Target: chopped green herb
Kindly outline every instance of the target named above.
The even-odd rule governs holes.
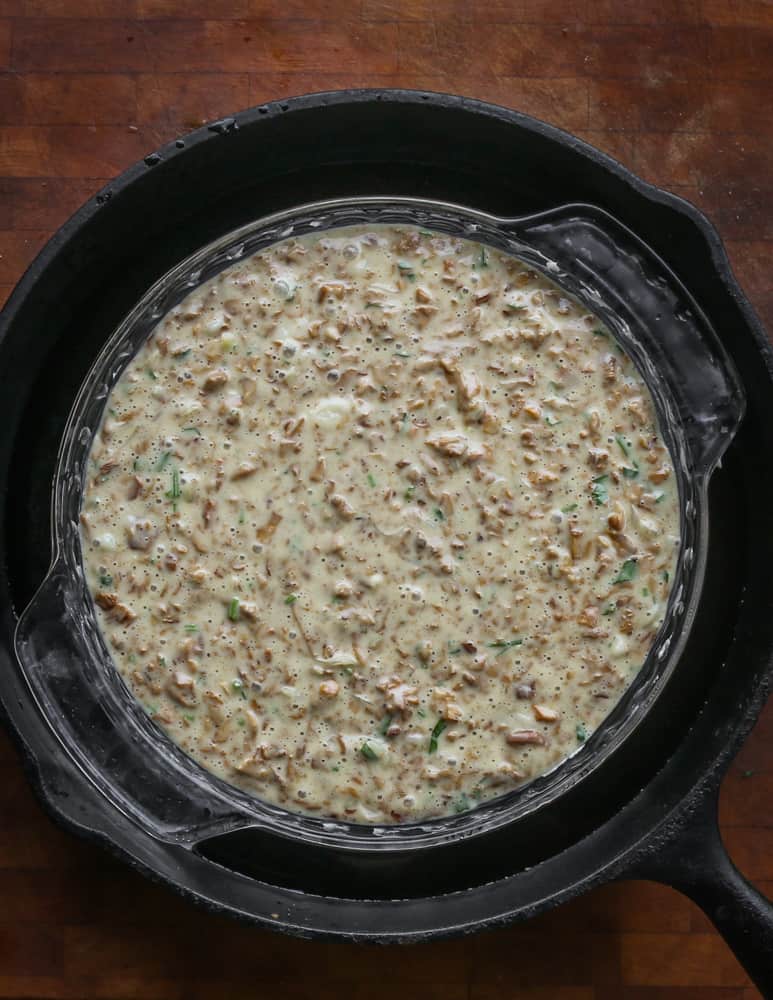
[[[146,371],[148,375],[151,379],[156,380],[157,376],[155,372],[149,367],[148,368],[147,366]]]
[[[436,723],[432,731],[430,738],[428,752],[433,753],[437,751],[438,747],[438,739],[446,728],[448,724],[445,719],[440,718]]]
[[[481,247],[478,264],[479,263],[480,268],[484,268],[488,267],[488,262],[486,250],[484,247]]]
[[[396,357],[405,358],[410,358],[411,354],[406,352],[400,351],[396,351],[395,354]]]
[[[426,710],[422,709],[423,708],[418,708],[417,711],[417,715],[422,718],[426,718]]]
[[[360,752],[367,760],[372,761],[379,760],[378,755],[370,746],[367,742],[362,745]]]
[[[172,499],[173,511],[176,512],[178,501],[181,495],[179,470],[175,468],[172,471],[172,478],[171,489],[165,494],[167,498]]]
[[[556,426],[562,422],[558,419],[548,415],[544,418],[549,427]]]
[[[635,461],[633,462],[634,468],[625,467],[621,467],[621,470],[624,477],[628,479],[634,479],[638,477],[639,473],[639,464]]]
[[[419,229],[420,236],[421,235],[429,237],[433,237],[435,234],[431,231]]]
[[[454,655],[458,654],[462,652],[462,647],[457,643],[449,640],[448,645],[448,651],[450,655]]]
[[[578,742],[584,742],[587,738],[588,734],[584,723],[580,722],[576,726],[576,735]]]
[[[194,633],[198,631],[198,626],[194,624],[185,624],[184,627],[184,631],[190,633]]]
[[[162,471],[165,467],[171,456],[171,452],[166,450],[160,457],[158,462],[156,466],[156,471]]]
[[[298,599],[298,595],[294,594],[290,594],[285,597],[284,603],[287,605],[292,605]]]
[[[662,501],[665,497],[665,492],[662,492],[655,496],[655,502],[658,503],[662,502]]]
[[[388,729],[391,724],[392,720],[392,716],[386,716],[380,725],[379,730],[382,735],[386,735]]]
[[[494,655],[498,657],[509,649],[522,644],[524,640],[520,639],[515,639],[511,640],[502,640],[491,642],[487,644],[489,648],[494,648],[500,650]]]
[[[438,521],[445,521],[445,516],[443,512],[440,508],[437,507],[433,508],[433,517]]]
[[[197,436],[201,436],[201,431],[199,427],[195,426],[187,427],[182,428],[184,433],[193,433]]]
[[[509,315],[514,314],[523,313],[527,311],[527,306],[525,305],[513,303],[506,303],[503,308],[504,312]]]
[[[750,769],[751,770],[746,770],[742,772],[742,777],[744,778],[748,778],[752,777],[755,773],[755,771]]]
[[[175,356],[175,358],[182,360],[188,357],[191,353],[191,349],[188,349]]]
[[[227,613],[230,620],[235,622],[239,620],[240,616],[240,603],[238,598],[234,597],[229,603]]]
[[[232,683],[232,687],[235,693],[239,694],[242,699],[247,700],[247,695],[242,680],[236,678]]]
[[[608,491],[605,484],[608,476],[605,474],[593,479],[593,485],[591,490],[591,494],[596,506],[600,506],[608,502]]]
[[[127,658],[128,662],[132,664],[136,662],[136,656],[134,653],[130,653]]]
[[[667,570],[663,570],[662,573],[662,577],[665,583],[668,583],[670,578],[669,572]]]
[[[137,472],[142,470],[142,461],[139,457],[133,460],[133,471]]]
[[[330,770],[334,772],[339,772],[340,770],[340,765],[333,765]]]
[[[576,502],[560,508],[563,513],[570,513],[577,509],[578,505]]]
[[[238,517],[238,522],[241,524],[245,523],[245,521],[246,517],[244,509],[240,509]]]
[[[463,792],[458,798],[454,800],[453,806],[454,812],[459,813],[465,812],[471,808],[471,804],[467,796]]]
[[[622,437],[618,435],[616,436],[616,440],[621,450],[625,457],[629,457],[629,447]]]
[[[645,586],[642,590],[642,596],[647,597],[649,596],[649,589]]]
[[[238,726],[243,728],[245,725],[245,720],[244,718],[240,716],[237,720],[237,724]]]
[[[608,334],[604,331],[598,328],[597,328],[592,331],[594,337],[595,336],[604,338],[608,338]]]
[[[373,308],[382,308],[382,304],[378,302],[368,302],[365,306],[366,309]]]
[[[629,582],[633,580],[637,573],[638,569],[637,559],[631,558],[624,562],[619,574],[612,582],[614,584]]]
[[[113,579],[111,575],[107,573],[99,573],[99,582],[101,586],[106,587],[110,587],[113,583]]]
[[[411,486],[405,490],[404,497],[407,500],[412,500],[414,495],[415,487]]]
[[[403,275],[409,280],[414,281],[416,276],[412,265],[402,262],[398,262],[398,268]]]
[[[369,484],[372,488],[376,488],[376,481],[374,477],[371,473],[368,473],[367,478],[367,480]]]
[[[194,722],[195,720],[195,715],[192,713],[184,713],[184,718],[190,723]]]
[[[606,607],[602,613],[603,615],[608,616],[614,614],[617,609],[617,604],[613,602]]]

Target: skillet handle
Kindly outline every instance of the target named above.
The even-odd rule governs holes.
[[[705,795],[685,827],[666,843],[656,846],[648,858],[635,866],[634,876],[662,882],[685,894],[701,908],[715,926],[764,997],[773,999],[773,904],[750,884],[733,864],[722,842],[718,821],[718,788]]]

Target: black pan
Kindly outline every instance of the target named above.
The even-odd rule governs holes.
[[[773,351],[731,275],[717,234],[701,215],[686,203],[644,184],[608,158],[566,134],[504,109],[452,97],[408,92],[365,91],[318,95],[253,109],[163,148],[119,177],[59,231],[22,279],[0,318],[0,368],[7,388],[0,396],[0,699],[42,800],[57,821],[108,847],[135,867],[214,909],[298,935],[401,942],[472,931],[527,917],[613,878],[653,878],[682,889],[705,909],[765,994],[773,995],[773,910],[733,868],[719,840],[715,802],[721,777],[764,702],[772,671],[773,538],[765,530],[759,500],[772,492],[768,457],[773,451]],[[708,318],[736,366],[746,398],[746,418],[711,482],[708,500],[712,532],[700,604],[678,667],[640,725],[595,772],[543,808],[481,833],[467,826],[456,836],[386,851],[371,842],[357,845],[244,829],[194,842],[155,837],[110,804],[65,752],[16,664],[12,640],[17,618],[45,576],[49,562],[50,485],[65,421],[82,380],[110,333],[154,281],[198,248],[246,222],[312,200],[359,195],[409,196],[456,203],[499,216],[524,216],[567,202],[588,203],[614,215],[668,263]]]

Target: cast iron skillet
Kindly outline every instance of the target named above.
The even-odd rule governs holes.
[[[207,906],[291,933],[388,942],[462,933],[525,918],[612,878],[654,878],[682,889],[705,909],[765,994],[773,996],[773,910],[732,866],[719,839],[715,807],[721,777],[764,702],[772,672],[773,538],[760,525],[759,498],[770,494],[772,477],[764,457],[773,451],[773,352],[729,270],[717,233],[693,207],[638,180],[616,163],[565,133],[504,109],[449,96],[393,91],[356,91],[313,96],[253,109],[169,145],[129,170],[79,211],[53,238],[18,285],[0,319],[0,367],[8,387],[0,397],[0,700],[41,799],[57,821],[109,848],[137,868]],[[361,194],[410,195],[463,204],[504,217],[537,212],[562,202],[587,202],[605,209],[635,232],[668,262],[708,316],[737,367],[746,392],[747,416],[710,487],[712,537],[702,601],[678,670],[640,729],[614,756],[615,763],[526,822],[449,843],[431,854],[347,851],[267,837],[250,830],[211,839],[195,849],[153,838],[100,798],[69,758],[65,757],[18,671],[11,645],[15,622],[48,569],[50,482],[63,425],[79,384],[108,335],[152,283],[188,254],[238,225],[304,201]]]

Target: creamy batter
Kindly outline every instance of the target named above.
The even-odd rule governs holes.
[[[672,462],[657,425],[651,397],[635,367],[600,321],[523,263],[479,244],[407,227],[374,226],[292,238],[231,266],[190,294],[161,321],[112,390],[92,448],[81,516],[83,559],[103,634],[120,674],[157,724],[199,763],[238,787],[294,811],[381,825],[461,812],[530,780],[571,754],[605,718],[639,671],[663,620],[679,547],[678,492]]]

